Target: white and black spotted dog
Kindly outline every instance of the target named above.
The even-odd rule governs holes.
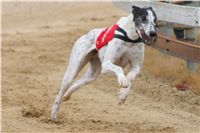
[[[144,49],[145,44],[151,44],[155,42],[157,36],[156,31],[156,23],[157,19],[156,15],[154,11],[151,7],[145,8],[147,7],[141,8],[132,5],[132,14],[126,17],[122,17],[116,24],[108,28],[97,29],[91,30],[88,34],[84,35],[77,40],[72,50],[67,70],[66,70],[59,93],[56,98],[52,108],[51,117],[52,121],[55,121],[62,100],[68,100],[74,91],[75,91],[81,86],[90,83],[95,80],[96,80],[100,73],[114,72],[117,77],[119,85],[121,88],[119,92],[119,97],[118,101],[120,105],[125,102],[128,93],[131,87],[131,83],[135,78],[140,71],[144,56]],[[87,63],[90,63],[89,67],[87,71],[82,78],[72,84],[73,81],[77,76],[80,71]],[[126,76],[123,70],[128,64],[131,68]]]

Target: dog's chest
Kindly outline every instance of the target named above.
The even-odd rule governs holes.
[[[124,54],[124,56],[125,56],[131,60],[140,60],[140,58],[143,58],[144,52],[144,44],[140,43],[142,44],[136,44],[134,45],[133,43],[133,46],[127,48],[127,50]]]
[[[109,56],[108,55],[104,53],[108,52],[110,57],[111,53],[112,55],[112,56],[115,61],[114,63],[118,64],[120,66],[126,66],[129,62],[133,62],[137,63],[139,61],[143,60],[144,54],[144,44],[142,43],[133,44],[127,43],[122,43],[120,44],[121,46],[117,48],[116,47],[112,47],[112,50],[110,51],[111,48],[106,47],[108,46],[102,48],[99,52],[98,55],[99,53],[99,57],[101,61],[102,62],[106,57],[104,56]],[[114,43],[113,45],[115,45]],[[131,46],[128,46],[129,45]],[[120,55],[122,56],[119,56]]]
[[[142,43],[138,43],[136,44],[132,44],[132,46],[128,46],[127,53],[133,56],[137,54],[143,53],[144,51],[144,44]]]

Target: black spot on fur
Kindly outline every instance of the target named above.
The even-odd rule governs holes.
[[[147,21],[147,19],[146,19],[148,15],[148,10],[152,11],[153,14],[155,19],[154,18],[154,23],[156,23],[157,19],[157,17],[152,7],[142,8],[138,7],[133,5],[132,7],[133,21],[135,22],[136,26],[140,25],[142,23],[146,23]]]
[[[135,21],[136,19],[142,16],[143,16],[143,17],[148,15],[147,9],[146,8],[142,8],[134,6],[132,6],[132,12],[134,16],[133,20]]]

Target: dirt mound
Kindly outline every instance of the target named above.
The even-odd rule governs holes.
[[[148,77],[147,74],[148,72],[145,71],[141,76],[141,79],[145,80],[148,84],[148,86],[144,87],[144,85],[141,85],[141,87],[135,90],[138,93],[145,96],[149,97],[155,101],[160,102],[166,103],[171,105],[171,109],[172,108],[175,106],[176,106],[184,110],[197,115],[200,116],[200,108],[199,110],[200,104],[200,96],[188,89],[183,91],[177,89],[177,88],[165,83],[167,82],[163,80],[156,78],[152,75],[148,74]],[[141,81],[136,81],[139,82]],[[152,84],[153,82],[153,86]]]
[[[21,113],[22,111],[22,116],[25,117],[33,117],[38,118],[45,114],[45,112],[44,108],[42,109],[37,108],[39,107],[30,106],[28,107],[22,108]]]

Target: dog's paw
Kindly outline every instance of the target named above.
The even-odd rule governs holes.
[[[128,90],[128,88],[121,88],[119,92],[118,104],[120,105],[124,103],[126,101]]]
[[[118,82],[120,87],[127,88],[129,86],[129,82],[125,75],[122,75],[118,77]]]
[[[55,122],[57,115],[56,116],[57,113],[55,109],[56,108],[52,108],[51,117],[51,121],[54,122]]]
[[[52,108],[51,117],[52,122],[55,122],[57,115],[58,110],[61,102],[61,98],[58,96],[56,96],[56,98]]]

